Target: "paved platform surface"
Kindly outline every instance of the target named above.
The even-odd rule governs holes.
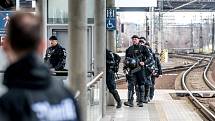
[[[123,107],[119,109],[116,109],[116,108],[112,106],[108,106],[107,110],[106,117],[109,117],[109,120],[114,121],[203,121],[199,115],[195,112],[195,108],[194,110],[189,103],[184,100],[173,100],[169,94],[169,92],[175,92],[172,90],[156,90],[154,99],[149,103],[148,104],[144,104],[144,107],[137,107],[136,102],[134,107],[127,107],[123,105]],[[125,101],[126,101],[127,97],[127,90],[119,90],[121,98]]]

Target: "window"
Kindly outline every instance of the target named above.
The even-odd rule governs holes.
[[[48,24],[64,24],[68,23],[68,0],[48,0]]]

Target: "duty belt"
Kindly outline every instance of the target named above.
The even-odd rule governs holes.
[[[141,70],[143,68],[140,66],[137,67],[131,70],[131,72],[132,74],[137,72]]]

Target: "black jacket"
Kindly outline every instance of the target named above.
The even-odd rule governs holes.
[[[49,64],[51,68],[55,68],[55,70],[60,71],[58,70],[63,70],[65,66],[66,60],[66,52],[65,48],[64,48],[58,44],[57,45],[53,47],[49,47],[46,51],[46,52],[45,56],[44,61]]]
[[[111,70],[115,72],[116,74],[118,72],[119,66],[119,65],[121,58],[118,54],[114,53],[110,50],[106,49],[106,66],[107,70]]]
[[[35,54],[31,53],[21,59],[17,62],[9,66],[5,72],[4,77],[3,84],[9,89],[0,99],[0,121],[50,121],[54,120],[63,121],[79,121],[79,115],[77,106],[72,94],[61,84],[63,83],[58,83],[57,81],[52,79],[50,75],[49,70],[42,62],[38,60],[38,58]]]
[[[125,57],[128,58],[138,58],[140,62],[141,61],[144,62],[144,67],[145,67],[147,71],[147,75],[150,75],[152,71],[151,66],[152,65],[154,65],[154,62],[153,57],[151,52],[150,54],[150,52],[146,46],[140,45],[134,45],[130,46],[126,51],[126,53]],[[124,69],[128,67],[124,66]]]
[[[149,46],[148,48],[151,53],[152,53],[154,61],[155,61],[155,71],[153,75],[156,77],[159,77],[157,76],[162,75],[162,70],[160,60],[152,50]]]
[[[158,75],[156,76],[162,75],[162,69],[161,65],[160,60],[156,55],[154,55],[155,61],[155,65],[157,72]]]

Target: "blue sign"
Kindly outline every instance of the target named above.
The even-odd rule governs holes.
[[[115,30],[116,28],[116,20],[114,19],[107,19],[106,22],[106,26],[107,30]]]
[[[13,13],[11,12],[7,12],[9,11],[5,12],[0,12],[0,36],[4,36],[5,34],[7,24],[8,25],[10,18],[9,16]]]
[[[116,30],[116,8],[107,8],[106,11],[106,29],[112,31],[112,30]]]
[[[113,8],[107,8],[106,11],[106,18],[116,18],[116,8],[112,7]]]

